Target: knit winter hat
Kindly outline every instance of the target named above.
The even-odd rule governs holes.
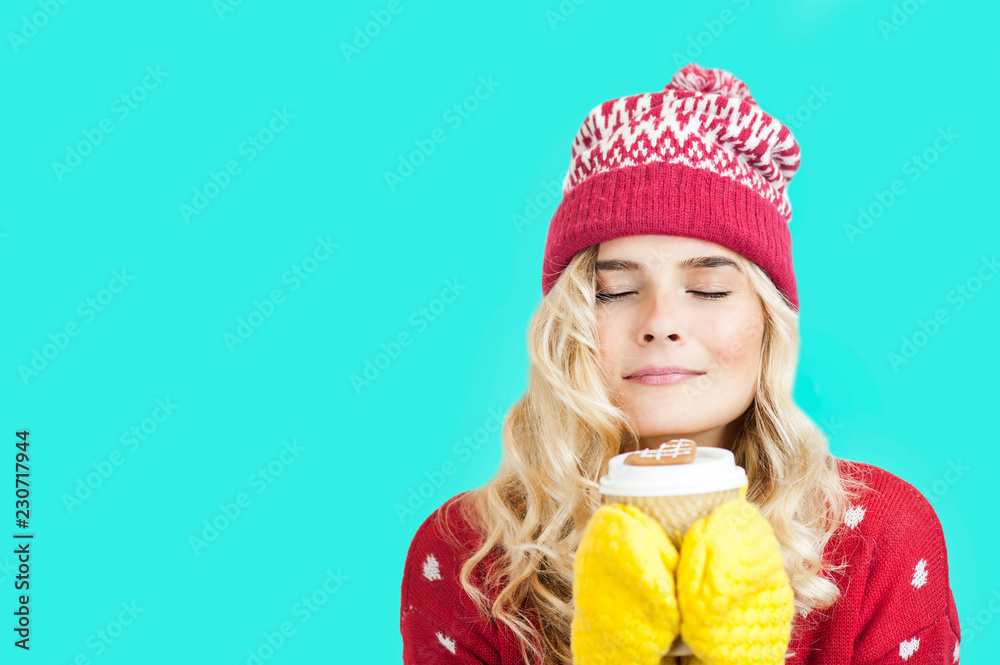
[[[654,234],[684,236],[714,242],[740,254],[761,266],[797,313],[799,308],[788,224],[792,209],[785,190],[801,163],[799,147],[789,129],[758,106],[745,83],[725,69],[707,69],[693,62],[678,70],[662,92],[641,94],[609,100],[594,108],[583,122],[572,145],[570,167],[562,185],[563,197],[549,225],[543,264],[542,294],[546,296],[574,254],[590,245],[624,236]]]

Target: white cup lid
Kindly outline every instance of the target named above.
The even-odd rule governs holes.
[[[641,466],[625,464],[625,458],[632,453],[619,454],[610,460],[608,473],[599,480],[599,491],[606,495],[631,496],[677,496],[735,489],[747,484],[745,470],[736,464],[734,454],[727,449],[715,447],[696,447],[694,461],[690,463]]]

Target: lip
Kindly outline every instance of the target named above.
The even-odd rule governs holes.
[[[705,373],[678,366],[662,366],[648,365],[637,370],[624,378],[627,380],[646,385],[666,385],[679,383],[704,374]]]
[[[654,376],[659,375],[663,376],[678,375],[682,375],[697,376],[705,373],[698,371],[675,365],[665,366],[648,365],[638,369],[624,378],[631,380],[638,379],[647,376]]]
[[[674,384],[701,376],[701,373],[671,373],[669,374],[649,374],[626,379],[630,381],[647,385],[659,385]]]

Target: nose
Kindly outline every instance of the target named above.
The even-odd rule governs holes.
[[[678,311],[668,294],[658,294],[651,302],[650,308],[640,323],[640,343],[649,344],[659,340],[669,340],[675,342],[681,340],[681,325],[678,319]]]

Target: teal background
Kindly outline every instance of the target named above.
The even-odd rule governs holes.
[[[803,342],[795,398],[830,436],[833,454],[882,466],[921,489],[938,512],[948,544],[951,580],[962,624],[964,662],[986,662],[998,650],[1000,578],[995,510],[997,332],[1000,279],[960,297],[957,292],[1000,247],[992,198],[997,150],[995,4],[915,3],[886,31],[899,2],[842,2],[428,3],[400,0],[387,26],[348,59],[341,47],[390,3],[244,2],[221,14],[213,2],[69,2],[33,33],[24,24],[49,4],[12,0],[1,11],[5,144],[0,232],[3,325],[0,401],[3,549],[0,558],[0,610],[5,618],[0,661],[68,664],[82,654],[92,663],[242,663],[288,620],[296,630],[265,663],[400,662],[399,587],[408,544],[423,519],[449,497],[488,481],[501,460],[497,420],[527,388],[526,329],[540,298],[540,273],[547,223],[558,201],[543,195],[567,170],[571,140],[587,112],[607,98],[660,90],[687,61],[727,69],[745,81],[764,109],[789,123],[802,149],[802,166],[789,188]],[[31,652],[12,647],[14,431],[31,431]],[[52,166],[107,117],[115,128],[61,181]],[[185,221],[180,209],[233,159],[241,169],[201,212]],[[447,139],[393,189],[384,176],[438,128]],[[850,239],[845,229],[898,178],[906,189],[863,234]],[[236,518],[197,554],[189,541],[242,492],[250,499]],[[250,162],[240,144],[267,127],[275,108],[295,115]],[[958,137],[915,182],[905,169],[948,127]],[[284,298],[241,345],[226,339],[277,288]],[[949,319],[896,369],[889,360],[941,309]],[[122,118],[114,101],[142,84],[148,66],[167,74]],[[474,93],[481,77],[499,84],[459,125],[446,111]],[[143,612],[100,652],[95,640],[131,601]],[[79,328],[34,376],[22,370],[73,322]],[[301,598],[321,588],[330,571],[342,585],[303,620]],[[358,390],[352,382],[405,332],[409,341]],[[445,481],[400,517],[397,507],[435,476]],[[89,475],[97,486],[77,504],[66,504]],[[123,269],[132,279],[116,294],[102,292]],[[137,445],[124,435],[145,421],[147,437]],[[472,453],[455,443],[478,434],[484,443]],[[337,247],[312,264],[321,238]],[[157,399],[177,406],[158,424]],[[104,297],[103,311],[87,314],[87,299]],[[283,441],[301,448],[282,462]],[[254,474],[272,464],[271,483]]]

